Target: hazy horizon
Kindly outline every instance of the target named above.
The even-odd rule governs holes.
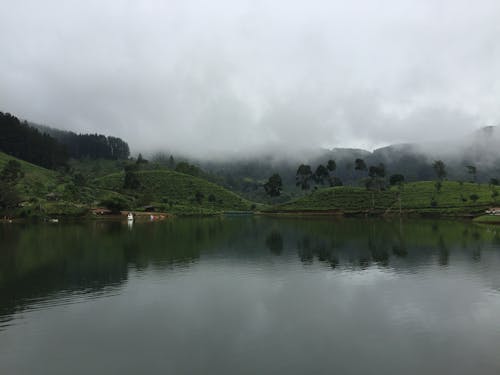
[[[0,20],[0,44],[2,51],[0,62],[0,110],[37,123],[78,132],[96,132],[120,136],[129,143],[133,151],[162,150],[199,157],[259,153],[270,150],[292,153],[299,149],[347,147],[371,150],[396,143],[426,142],[469,134],[481,127],[500,124],[500,109],[496,100],[500,95],[500,47],[497,40],[500,33],[500,3],[492,0],[468,1],[394,0],[341,2],[337,1],[213,1],[193,0],[162,3],[151,1],[131,2],[123,0],[106,3],[98,2],[54,1],[38,2],[30,0],[19,2],[4,1]]]

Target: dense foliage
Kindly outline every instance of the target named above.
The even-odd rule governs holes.
[[[130,156],[130,152],[128,144],[120,138],[98,134],[79,134],[69,131],[65,131],[44,126],[36,125],[37,128],[53,137],[66,146],[70,157],[77,159],[87,158],[94,159],[104,159],[117,160],[126,159]]]
[[[42,133],[33,127],[29,126],[27,122],[22,122],[16,117],[8,113],[4,113],[0,112],[0,151],[4,152],[15,157],[47,168],[54,169],[65,166],[68,159],[68,154],[66,148],[55,139],[46,133]]]

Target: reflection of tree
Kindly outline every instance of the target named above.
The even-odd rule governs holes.
[[[399,257],[403,258],[407,256],[408,254],[408,253],[405,246],[402,244],[393,244],[392,249],[392,253],[397,257]]]
[[[399,225],[397,232],[397,242],[392,245],[392,253],[397,257],[403,258],[407,256],[408,254],[403,233],[402,224],[401,220],[400,218]]]
[[[376,262],[380,263],[381,265],[386,266],[389,264],[389,254],[386,249],[385,246],[381,245],[377,246],[373,238],[370,235],[368,242],[368,247],[370,251],[372,259]]]
[[[476,227],[474,231],[473,230],[472,236],[474,244],[472,252],[472,258],[475,262],[480,261],[481,257],[481,251],[482,237],[479,231],[478,231]]]
[[[267,237],[265,243],[268,249],[274,254],[279,255],[282,253],[283,249],[283,239],[281,233],[275,230],[273,230]]]
[[[449,261],[449,250],[446,245],[445,246],[444,240],[442,235],[440,235],[438,243],[439,255],[439,265],[444,266],[448,265]]]
[[[310,239],[308,236],[304,236],[300,241],[299,239],[297,246],[300,260],[304,263],[312,263],[314,256],[313,251],[312,253],[310,243]]]
[[[316,239],[312,243],[310,237],[305,236],[300,240],[298,241],[299,257],[302,262],[308,264],[312,263],[315,256],[318,261],[329,264],[332,268],[336,268],[339,263],[339,260],[336,254],[334,254],[333,241],[331,241],[332,245],[328,246],[326,241],[323,239]]]

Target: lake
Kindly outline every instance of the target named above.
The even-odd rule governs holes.
[[[224,217],[205,219],[174,219],[156,223],[136,223],[130,228],[127,223],[101,221],[59,224],[0,224],[0,374],[433,374],[500,374],[500,227],[476,225],[468,221],[355,219],[276,219],[265,217]]]

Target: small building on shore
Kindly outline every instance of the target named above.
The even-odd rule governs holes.
[[[500,207],[493,207],[488,209],[484,212],[487,214],[492,215],[496,215],[500,216]]]

